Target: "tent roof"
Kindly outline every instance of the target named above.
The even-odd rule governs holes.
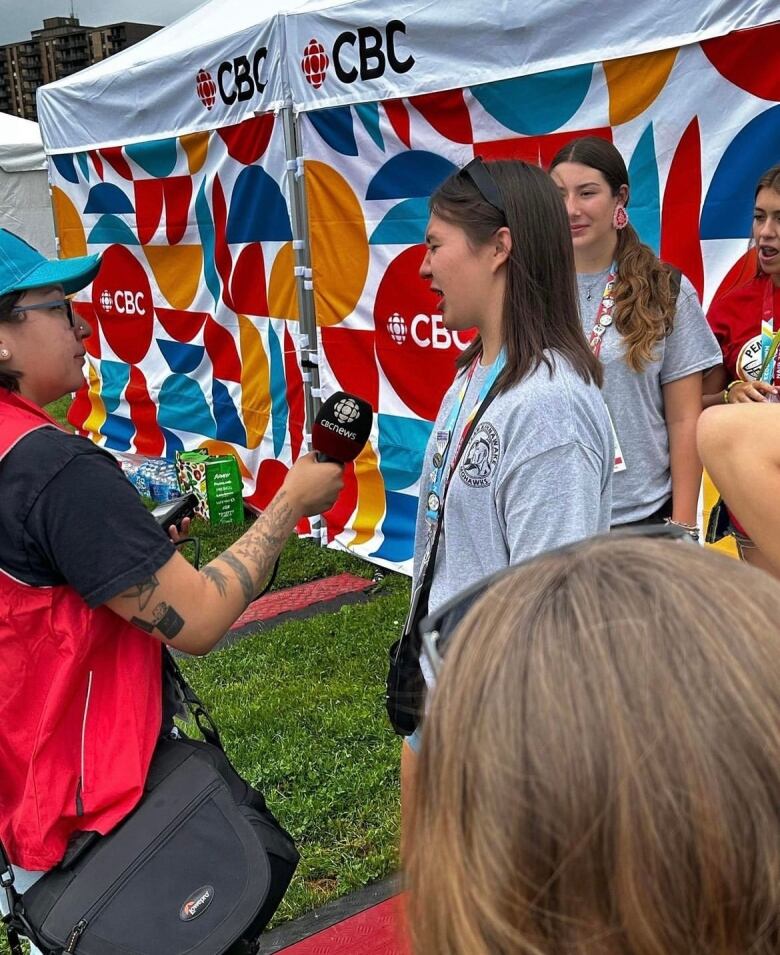
[[[503,0],[487,5],[478,0],[260,0],[212,0],[143,41],[87,69],[38,90],[38,111],[47,152],[67,152],[161,138],[236,124],[258,113],[291,104],[299,111],[429,93],[684,45],[778,20],[776,0],[652,0],[631,4],[623,0],[605,0],[587,6],[563,0],[532,4]]]
[[[0,112],[0,169],[7,172],[29,171],[47,169],[47,164],[39,128],[37,123],[9,114]]]

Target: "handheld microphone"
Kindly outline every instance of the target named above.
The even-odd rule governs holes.
[[[373,412],[369,402],[339,390],[323,403],[316,417],[312,430],[312,445],[318,461],[332,461],[343,464],[354,460],[368,441],[372,425]]]

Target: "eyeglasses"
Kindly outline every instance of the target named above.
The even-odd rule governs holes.
[[[426,658],[434,677],[438,679],[447,645],[455,631],[474,603],[503,578],[543,557],[559,556],[570,552],[587,541],[580,541],[541,554],[515,565],[505,568],[467,588],[420,621],[418,626],[423,654]],[[681,527],[673,524],[652,524],[618,530],[589,539],[663,538],[695,543],[689,533]]]
[[[461,173],[469,177],[484,200],[502,213],[506,219],[506,209],[499,189],[492,175],[480,156],[475,156],[467,165],[462,168]]]
[[[11,314],[18,314],[33,310],[34,311],[58,311],[65,315],[71,328],[75,328],[75,322],[71,302],[65,299],[42,303],[38,303],[14,307],[10,311]]]

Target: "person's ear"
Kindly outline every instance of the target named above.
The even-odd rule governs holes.
[[[511,233],[508,227],[505,226],[498,229],[494,236],[493,255],[493,259],[492,263],[495,270],[501,266],[509,259],[512,249],[512,238]]]
[[[618,204],[625,206],[627,205],[629,197],[629,188],[627,184],[620,185],[617,195],[617,200]]]

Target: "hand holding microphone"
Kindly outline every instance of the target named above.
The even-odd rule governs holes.
[[[373,417],[371,406],[364,400],[344,392],[337,392],[324,402],[317,415],[312,430],[312,446],[315,451],[298,459],[285,479],[284,488],[295,499],[303,514],[308,516],[323,513],[333,505],[343,487],[343,465],[357,457],[369,438]]]

